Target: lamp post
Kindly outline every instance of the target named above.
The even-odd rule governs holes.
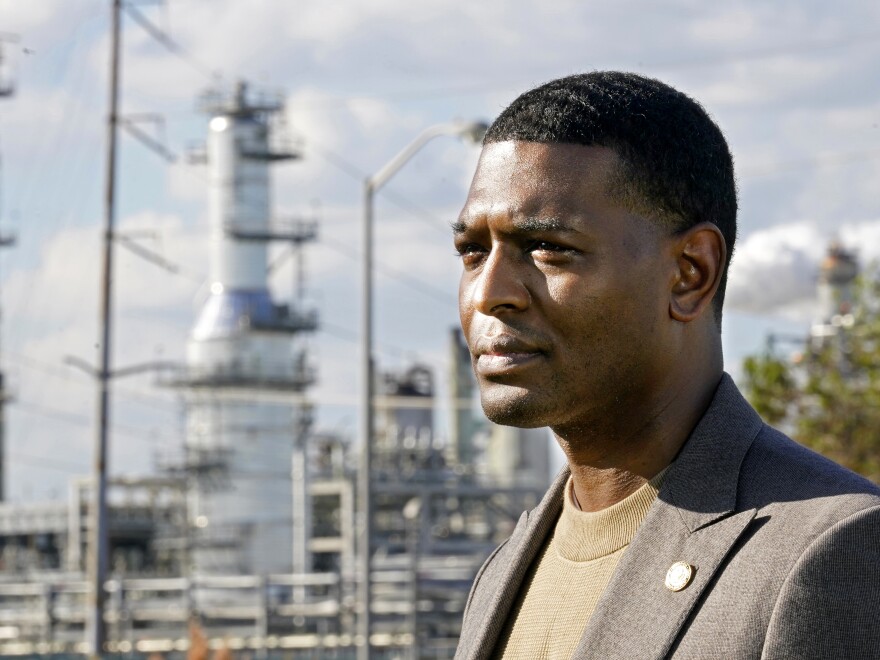
[[[454,121],[428,127],[375,174],[365,179],[363,192],[364,196],[362,235],[363,244],[362,273],[361,384],[361,424],[360,428],[361,456],[359,475],[359,492],[361,523],[361,536],[359,546],[359,599],[360,609],[358,621],[359,634],[362,640],[358,648],[358,660],[369,660],[371,653],[370,641],[371,625],[371,588],[370,579],[372,567],[371,542],[373,529],[372,520],[372,452],[374,376],[372,323],[373,273],[373,217],[375,193],[407,162],[428,142],[434,138],[445,135],[456,136],[474,143],[480,142],[488,127],[484,122],[472,122]]]

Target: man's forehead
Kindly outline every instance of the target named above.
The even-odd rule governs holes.
[[[521,173],[525,171],[540,170],[547,174],[570,174],[574,176],[613,170],[619,163],[619,158],[613,149],[601,146],[570,143],[551,143],[511,140],[486,144],[481,153],[477,168],[477,176],[484,172],[493,173],[498,172]]]
[[[610,177],[618,171],[619,158],[611,148],[574,144],[544,143],[521,141],[506,141],[488,144],[483,148],[469,192],[468,201],[505,196],[527,197],[544,193],[563,194],[590,194],[601,195],[607,190]]]
[[[619,161],[614,151],[608,148],[571,144],[544,143],[520,141],[506,141],[487,144],[483,149],[461,218],[466,221],[470,217],[502,213],[526,221],[534,217],[544,218],[564,215],[580,208],[586,197],[600,198],[605,196],[610,175],[615,171]]]

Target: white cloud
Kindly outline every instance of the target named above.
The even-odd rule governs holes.
[[[11,364],[11,379],[18,405],[10,406],[10,453],[45,456],[73,464],[88,464],[91,448],[94,387],[88,375],[63,364],[70,355],[96,366],[98,362],[97,301],[100,257],[99,230],[93,225],[59,231],[42,249],[39,261],[31,268],[12,271],[4,282],[7,318],[15,321],[6,328],[7,359]],[[191,318],[192,298],[199,285],[190,278],[170,275],[119,247],[115,249],[114,308],[114,367],[162,359],[181,359]],[[114,468],[123,471],[142,470],[150,465],[151,446],[143,439],[154,432],[165,439],[174,432],[167,427],[177,411],[172,396],[159,392],[147,395],[168,402],[147,416],[125,393],[130,383],[118,383],[113,419],[120,428]],[[185,264],[185,276],[195,276],[207,264],[206,241],[173,216],[144,212],[122,219],[118,229],[124,236],[148,228],[156,237],[140,243],[174,263]],[[29,480],[17,470],[13,472],[13,490],[21,494],[26,487],[38,494],[67,478],[61,470],[47,476],[50,485],[27,484]],[[138,390],[147,390],[142,378]]]
[[[729,277],[725,306],[737,312],[765,314],[799,320],[805,323],[812,321],[818,310],[816,289],[819,266],[831,242],[838,239],[845,248],[855,252],[863,265],[880,260],[880,221],[874,220],[842,225],[831,231],[821,228],[814,223],[792,223],[754,232],[746,237],[736,250]]]
[[[40,262],[32,269],[15,271],[8,276],[5,294],[11,308],[18,311],[19,321],[77,322],[84,307],[95,307],[101,258],[100,234],[96,226],[82,226],[59,232],[43,248]],[[115,305],[121,313],[131,310],[155,309],[159,310],[187,303],[198,285],[192,281],[200,270],[186,265],[207,263],[205,250],[207,243],[201,235],[189,236],[179,218],[144,212],[124,219],[116,230],[123,236],[138,237],[146,228],[152,236],[131,239],[175,263],[184,263],[184,277],[174,277],[164,273],[120,246],[116,248],[114,269]]]
[[[817,266],[825,250],[826,240],[814,226],[804,223],[796,223],[753,232],[737,247],[731,267],[725,301],[726,306],[738,311],[759,312],[784,315],[794,310],[803,311],[803,303],[814,299]]]
[[[880,261],[880,220],[875,220],[856,223],[841,227],[839,233],[839,239],[844,246],[856,252],[860,262],[863,266]]]

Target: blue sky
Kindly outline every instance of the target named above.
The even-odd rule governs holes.
[[[309,248],[310,294],[326,326],[311,342],[322,371],[315,393],[321,425],[354,433],[358,306],[356,296],[360,174],[376,171],[423,127],[455,118],[491,118],[521,91],[555,76],[601,67],[633,70],[661,78],[700,99],[726,132],[735,155],[741,194],[740,243],[731,274],[724,337],[728,368],[736,374],[742,356],[761,349],[766,331],[804,332],[812,316],[816,266],[829,239],[839,236],[865,259],[880,257],[880,67],[879,6],[874,1],[826,3],[810,0],[731,2],[576,1],[343,0],[336,3],[214,0],[167,0],[163,5],[141,3],[138,10],[174,37],[187,55],[171,54],[128,17],[124,23],[122,113],[162,113],[169,149],[180,154],[205,135],[206,119],[195,110],[196,96],[210,85],[243,78],[287,96],[287,126],[303,143],[305,159],[276,169],[273,192],[278,215],[315,214],[321,222],[321,242]],[[2,360],[17,401],[8,408],[9,492],[15,501],[65,494],[70,475],[87,470],[91,453],[94,393],[88,377],[63,365],[65,355],[96,358],[98,270],[110,2],[92,0],[0,0],[0,31],[19,35],[3,52],[19,88],[15,97],[0,100],[0,228],[17,233],[18,246],[2,252]],[[476,149],[451,140],[435,140],[400,172],[377,202],[378,293],[376,319],[380,363],[394,367],[416,358],[436,367],[442,388],[447,331],[456,323],[455,296],[458,269],[445,224],[456,216],[477,157]],[[120,146],[119,226],[182,269],[175,276],[118,249],[115,364],[181,358],[208,270],[204,171],[181,160],[171,166],[127,136]],[[155,456],[180,446],[182,412],[173,393],[155,387],[148,376],[118,382],[110,468],[118,474],[150,471]],[[290,290],[291,270],[285,266],[271,280],[279,298]]]

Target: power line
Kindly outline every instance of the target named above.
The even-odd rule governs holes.
[[[152,37],[169,51],[204,76],[210,79],[215,80],[220,77],[218,73],[196,58],[169,35],[154,24],[131,3],[126,3],[125,8],[129,16]]]
[[[400,208],[413,214],[417,219],[449,239],[451,234],[448,223],[439,218],[431,212],[408,198],[387,188],[383,188],[378,193]],[[325,147],[319,146],[315,148],[316,153],[341,171],[359,182],[363,182],[369,176],[362,168],[349,161],[342,156]],[[315,143],[310,141],[311,145]]]
[[[179,404],[179,395],[169,389],[159,388],[149,390],[122,386],[117,386],[114,391],[116,398],[122,398],[128,403],[135,403],[167,412],[170,407],[177,408]],[[5,355],[21,367],[43,373],[79,387],[88,388],[93,387],[90,382],[78,377],[67,367],[45,362],[20,353],[7,351]],[[326,334],[353,343],[357,342],[358,334],[354,330],[322,320],[316,332]],[[414,350],[403,350],[392,344],[378,343],[379,353],[400,359],[408,358],[418,362],[427,362]],[[168,392],[163,396],[156,392]]]
[[[383,263],[378,263],[374,269],[378,272],[397,281],[422,294],[446,305],[458,306],[448,292],[431,285],[402,271],[393,268]],[[360,251],[343,243],[330,239],[323,238],[321,243],[340,254],[354,261],[358,261],[362,258]]]
[[[117,232],[114,237],[118,245],[122,246],[136,256],[154,265],[171,274],[176,275],[200,285],[204,282],[205,278],[200,276],[185,269],[178,264],[136,242],[131,238],[121,233]]]
[[[61,114],[65,119],[58,123],[54,132],[42,132],[42,140],[34,149],[35,171],[25,176],[23,182],[16,186],[19,192],[13,206],[18,209],[25,201],[34,198],[45,199],[37,173],[45,170],[43,163],[56,160],[49,154],[62,153],[75,143],[75,135],[83,133],[84,114],[87,110],[85,101],[93,95],[88,87],[87,65],[69,67],[78,75],[71,81],[74,92],[65,96],[65,105]],[[88,185],[97,186],[98,179],[90,176],[86,184],[76,183],[76,174],[82,171],[85,163],[99,149],[90,141],[79,141],[77,151],[70,157],[64,159],[65,167],[61,173],[70,175],[60,177],[57,181],[62,187],[53,197],[65,200],[64,212],[43,217],[32,209],[29,220],[29,227],[48,231],[54,227],[60,230],[68,227],[72,219],[81,214],[87,199],[95,190]],[[10,303],[12,317],[20,317],[37,300],[43,297],[43,292],[33,286],[27,286],[17,301]],[[53,306],[57,311],[59,303],[70,307],[81,304],[79,300],[71,297],[60,302],[56,300]],[[77,52],[86,49],[78,37],[74,45],[75,49],[70,58],[75,62]]]
[[[419,279],[381,262],[377,261],[376,270],[387,277],[399,281],[412,289],[447,305],[454,305],[454,302],[446,291],[435,287]],[[158,254],[140,246],[129,239],[119,240],[120,245],[124,246],[137,256],[161,268],[171,274],[183,277],[194,282],[203,282],[204,278],[187,272],[177,264]],[[322,238],[320,243],[354,261],[361,259],[359,251],[343,243],[332,239]],[[122,238],[117,234],[117,239]]]
[[[63,471],[72,474],[84,474],[88,472],[90,468],[86,466],[60,459],[42,456],[39,457],[26,454],[16,453],[7,457],[10,462],[22,463],[36,467],[53,469]]]
[[[21,353],[6,351],[4,356],[13,358],[16,363],[25,368],[44,373],[77,386],[92,389],[92,383],[74,375],[68,367],[62,366],[36,359]],[[118,387],[114,391],[116,396],[121,395],[130,403],[137,403],[157,409],[163,409],[167,410],[168,406],[177,406],[177,401],[158,395],[155,390],[145,390],[128,387]]]
[[[16,410],[49,419],[83,427],[92,428],[93,420],[85,416],[44,405],[20,400],[16,400]],[[112,426],[114,433],[153,445],[159,445],[163,439],[167,441],[172,439],[167,437],[161,438],[153,434],[147,436],[139,433],[140,428],[116,422]]]
[[[328,323],[322,320],[319,325],[318,332],[323,332],[340,339],[354,343],[358,343],[359,334],[354,330],[333,324]],[[413,351],[405,351],[393,345],[378,343],[380,353],[399,358],[412,358],[416,361],[425,361],[417,357],[417,353]]]

